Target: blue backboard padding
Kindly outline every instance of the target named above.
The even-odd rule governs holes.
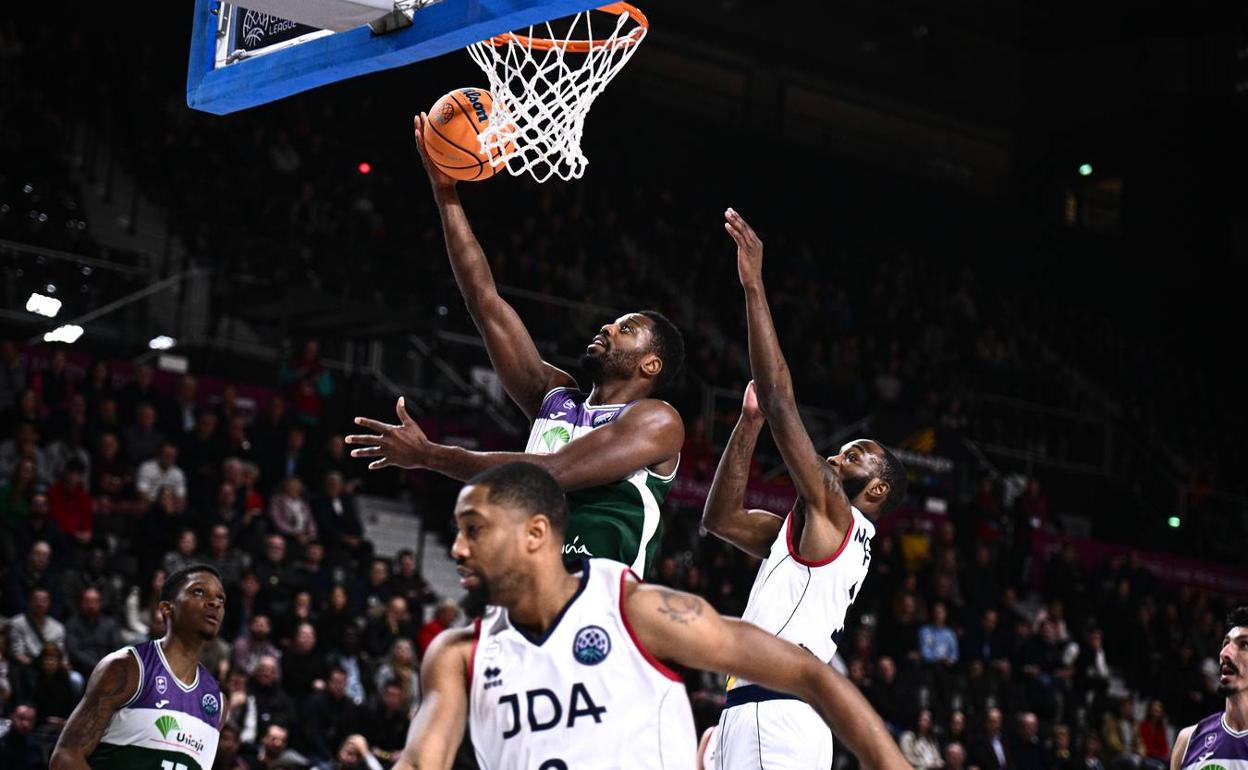
[[[188,71],[187,102],[191,108],[217,114],[226,114],[270,102],[333,82],[442,55],[499,34],[548,20],[568,16],[603,4],[602,0],[444,0],[417,12],[413,26],[377,36],[366,26],[332,35],[214,69],[217,18],[212,12],[217,0],[196,0],[195,14]]]

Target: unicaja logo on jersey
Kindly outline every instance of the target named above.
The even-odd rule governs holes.
[[[180,726],[174,717],[165,715],[156,720],[155,725],[160,732],[163,738],[167,738],[169,733],[174,730],[179,730]]]
[[[163,695],[167,690],[167,679],[163,676],[157,676],[155,680],[155,686],[158,693]]]
[[[219,710],[219,703],[215,695],[209,693],[204,695],[201,702],[201,706],[205,714],[210,715],[215,715]]]
[[[551,452],[555,451],[557,445],[561,445],[569,442],[571,437],[569,431],[564,427],[560,426],[556,426],[543,433],[541,439],[547,450]]]
[[[574,658],[579,662],[586,665],[595,665],[603,661],[609,653],[611,648],[610,638],[602,628],[590,625],[580,629],[574,638],[573,651]]]

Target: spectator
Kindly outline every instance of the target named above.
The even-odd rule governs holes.
[[[238,638],[233,645],[233,665],[249,675],[254,675],[258,666],[268,657],[276,661],[282,656],[280,650],[270,641],[271,625],[269,617],[263,614],[257,614],[250,621],[247,634]]]
[[[26,390],[27,380],[26,366],[20,357],[17,345],[12,339],[2,339],[0,343],[0,425],[3,425],[15,408],[20,394]]]
[[[66,637],[65,626],[48,614],[51,608],[51,597],[48,589],[36,588],[30,592],[27,611],[13,618],[10,622],[10,655],[13,661],[24,666],[32,666],[47,645],[52,645],[64,652]]]
[[[123,638],[128,644],[137,644],[148,639],[153,629],[151,627],[152,618],[159,616],[158,608],[160,595],[167,573],[162,569],[155,569],[143,590],[136,586],[132,586],[125,600],[125,627],[122,632]]]
[[[355,495],[363,481],[361,473],[362,464],[350,458],[347,452],[343,434],[332,434],[326,438],[321,458],[315,465],[314,478],[323,480],[328,473],[339,473],[343,481],[343,488],[346,494]]]
[[[294,420],[299,424],[315,427],[320,424],[324,400],[332,395],[334,388],[332,377],[321,361],[319,354],[319,343],[313,339],[307,339],[298,355],[291,357],[282,368],[279,379],[291,403]]]
[[[363,621],[359,614],[350,605],[349,596],[344,585],[336,584],[331,588],[326,608],[319,616],[317,625],[319,638],[332,650],[342,649],[344,636],[348,628],[354,628],[358,632]]]
[[[900,737],[899,744],[902,755],[915,770],[932,770],[936,768],[943,768],[945,764],[938,746],[932,734],[932,715],[929,709],[921,709],[918,714],[914,729],[903,732]]]
[[[311,758],[319,763],[331,760],[333,747],[361,728],[362,709],[347,695],[347,673],[337,666],[330,668],[324,689],[313,692],[300,708],[300,722],[303,728],[305,745]]]
[[[302,480],[292,475],[283,481],[279,493],[274,496],[270,504],[269,513],[270,522],[276,531],[302,545],[314,539],[317,533],[316,522],[304,497]]]
[[[896,664],[891,657],[885,656],[878,659],[876,667],[876,676],[871,687],[865,695],[879,713],[890,733],[896,738],[901,732],[900,726],[908,723],[908,714],[909,708],[907,695],[898,684]]]
[[[1149,765],[1149,770],[1163,770],[1170,757],[1170,748],[1164,706],[1160,700],[1154,699],[1149,701],[1145,717],[1138,723],[1138,745],[1142,747],[1145,762]]]
[[[411,640],[406,638],[395,639],[386,661],[379,667],[375,677],[380,692],[386,682],[396,682],[400,687],[405,708],[410,711],[419,705],[421,697],[419,669]]]
[[[249,627],[252,619],[257,615],[266,613],[261,595],[262,587],[254,571],[248,569],[243,572],[236,590],[229,592],[226,605],[230,608],[226,615],[225,622],[222,632],[229,638],[236,638],[243,628]]]
[[[253,766],[253,770],[295,770],[308,767],[310,763],[303,755],[288,746],[289,731],[284,724],[270,722],[265,730],[257,760]]]
[[[49,493],[49,514],[64,536],[82,546],[89,544],[93,536],[93,502],[85,487],[85,470],[81,462],[74,459],[69,461],[61,478],[52,487]]]
[[[180,445],[179,456],[188,478],[192,506],[199,510],[206,510],[210,507],[218,478],[220,465],[225,457],[224,438],[220,435],[217,413],[203,409],[197,416],[194,431],[183,438]]]
[[[196,423],[198,382],[193,376],[185,375],[179,381],[174,396],[164,403],[161,416],[162,429],[172,441],[179,441],[193,431]]]
[[[186,526],[187,518],[184,508],[172,487],[164,486],[159,488],[156,498],[140,521],[143,536],[135,542],[134,551],[139,563],[139,571],[145,574],[161,566],[164,555],[175,547],[178,532]]]
[[[919,628],[919,647],[922,660],[929,664],[942,664],[948,666],[956,665],[958,661],[958,643],[955,633],[947,625],[947,612],[944,603],[937,602],[932,606],[931,622]]]
[[[139,465],[136,482],[136,487],[142,501],[156,501],[161,490],[166,488],[171,489],[176,500],[176,509],[179,513],[184,509],[187,495],[186,477],[183,471],[177,464],[177,448],[173,443],[165,442],[159,445],[155,458],[146,460]]]
[[[961,658],[980,661],[986,663],[1003,657],[1008,654],[1007,641],[1004,634],[998,626],[999,618],[997,611],[992,609],[986,609],[983,613],[978,627],[968,631],[964,641],[965,651]]]
[[[228,721],[220,725],[218,747],[211,770],[251,770],[250,766],[240,755],[241,742],[239,728]]]
[[[364,734],[372,748],[373,755],[385,766],[391,766],[405,746],[409,718],[400,684],[391,680],[383,685],[379,702],[370,712],[366,720],[367,725]]]
[[[314,627],[308,623],[301,623],[297,628],[291,648],[282,656],[282,666],[284,674],[284,689],[297,703],[315,690],[323,689],[329,668],[325,656],[317,650],[317,640]]]
[[[135,412],[135,423],[122,429],[121,435],[127,451],[127,458],[131,464],[140,468],[140,478],[143,466],[157,456],[166,442],[165,435],[157,426],[157,417],[155,407],[150,404],[139,404]]]
[[[265,548],[262,558],[256,563],[255,574],[260,583],[262,592],[260,600],[270,614],[283,617],[289,612],[293,596],[296,591],[295,575],[286,562],[287,548],[286,542],[280,535],[274,534],[265,538]]]
[[[166,553],[162,560],[161,567],[166,573],[171,574],[198,562],[196,553],[198,546],[198,539],[193,528],[185,527],[178,532],[175,549]]]
[[[135,369],[133,381],[121,389],[117,396],[117,405],[123,415],[136,415],[138,408],[142,405],[148,405],[153,407],[153,417],[155,413],[155,405],[159,403],[161,398],[154,384],[155,372],[152,366],[148,364],[140,364]]]
[[[49,641],[37,655],[37,664],[22,673],[20,691],[22,698],[33,703],[40,718],[40,724],[59,729],[68,718],[78,698],[78,690],[70,676],[68,664],[61,646]]]
[[[336,762],[331,766],[330,770],[382,770],[382,766],[375,757],[367,741],[362,735],[354,734],[343,741],[337,754]]]
[[[324,565],[325,548],[319,541],[310,541],[302,548],[302,559],[295,564],[292,573],[292,579],[294,583],[309,593],[318,606],[322,604],[328,595],[333,583],[331,571]]]
[[[228,418],[226,422],[226,434],[223,449],[223,454],[238,461],[254,461],[257,457],[254,444],[249,436],[245,418],[239,414]]]
[[[415,555],[410,549],[403,549],[396,554],[397,570],[390,578],[390,594],[402,596],[407,600],[409,606],[414,612],[423,616],[423,606],[435,602],[438,598],[432,591],[428,584],[418,572]]]
[[[17,531],[30,516],[30,502],[37,489],[35,462],[28,458],[22,458],[13,465],[10,477],[0,483],[0,528]]]
[[[346,693],[358,705],[363,703],[373,685],[372,670],[367,658],[361,654],[361,633],[355,625],[347,626],[340,646],[332,657],[331,664],[341,668],[347,673]]]
[[[409,614],[406,600],[399,596],[395,596],[388,601],[383,616],[374,619],[368,624],[366,638],[366,650],[371,656],[378,657],[388,653],[396,640],[401,638],[412,639],[415,635],[415,630]]]
[[[137,499],[134,468],[121,455],[121,446],[116,434],[104,431],[96,441],[97,451],[94,459],[91,489],[94,495],[95,509],[107,530],[124,535],[129,535],[128,517],[135,516],[143,512],[144,507]]]
[[[1028,712],[1019,715],[1017,736],[1009,751],[1010,767],[1014,770],[1051,770],[1049,763],[1049,757],[1039,736],[1039,721],[1036,714]]]
[[[256,744],[259,738],[267,734],[270,724],[282,725],[291,724],[296,715],[293,702],[280,685],[280,671],[278,659],[271,655],[262,655],[257,659],[254,674],[247,683],[246,695],[240,698],[236,689],[231,689],[231,704],[241,700],[240,708],[231,707],[227,719],[240,730],[240,739],[245,744]]]
[[[945,748],[943,753],[945,770],[966,770],[966,765],[967,755],[964,746],[958,742],[951,742]]]
[[[1103,755],[1112,770],[1130,770],[1140,767],[1143,759],[1133,716],[1133,701],[1129,696],[1118,699],[1113,708],[1105,713],[1102,723],[1101,735],[1104,747]]]
[[[124,431],[122,423],[118,415],[118,403],[115,399],[108,397],[103,397],[97,403],[88,422],[87,441],[89,445],[97,445],[100,437],[106,433],[110,433],[120,438],[124,438]],[[127,414],[134,414],[134,412],[127,412]]]
[[[199,561],[215,568],[221,576],[223,586],[229,591],[239,587],[243,572],[250,567],[250,558],[239,549],[232,547],[229,528],[223,524],[216,524],[210,530],[208,551],[197,557]]]
[[[1073,753],[1070,728],[1062,723],[1054,727],[1052,745],[1049,754],[1049,766],[1055,770],[1081,770],[1079,758]]]
[[[420,654],[423,656],[435,638],[445,630],[453,625],[459,614],[459,607],[455,602],[449,600],[441,602],[437,607],[432,618],[420,630],[417,639]]]
[[[293,427],[287,431],[283,444],[265,457],[265,464],[262,468],[263,475],[271,484],[275,480],[283,480],[294,477],[304,481],[309,479],[311,467],[305,451],[306,437],[303,428]]]
[[[8,770],[42,770],[48,766],[49,753],[45,744],[36,738],[35,729],[38,713],[36,708],[31,702],[23,702],[16,705],[11,716],[10,729],[0,739],[0,766]],[[0,388],[4,380],[4,370],[0,365]]]
[[[84,677],[88,677],[102,658],[121,647],[121,637],[119,623],[112,617],[101,614],[102,602],[99,590],[93,587],[86,587],[80,594],[78,612],[66,624],[66,644],[70,663],[74,670]]]
[[[392,585],[389,579],[390,565],[385,559],[374,559],[371,564],[366,582],[363,589],[364,607],[366,614],[371,618],[375,618],[383,614],[392,595],[391,591]]]
[[[985,714],[983,733],[975,738],[968,748],[968,760],[972,766],[985,770],[1006,770],[1010,765],[1005,740],[1001,731],[1003,715],[1000,709],[990,707]]]
[[[29,517],[6,537],[0,537],[0,555],[9,563],[18,563],[20,554],[34,555],[36,551],[46,551],[50,563],[52,554],[65,552],[66,548],[59,530],[50,517],[47,493],[37,491],[31,496]],[[15,599],[20,597],[23,602],[28,592],[13,588],[16,582],[41,579],[26,572],[21,568],[8,570],[9,596]],[[54,607],[60,606],[54,591]],[[25,604],[0,606],[21,607]],[[0,535],[5,530],[0,527]],[[10,609],[12,613],[18,610]]]
[[[1102,747],[1100,737],[1093,731],[1088,731],[1084,736],[1082,744],[1082,755],[1081,760],[1078,764],[1079,770],[1105,770],[1105,766],[1101,760]]]
[[[264,414],[252,426],[252,434],[256,455],[267,462],[269,458],[280,454],[285,443],[290,424],[285,399],[280,395],[275,395],[270,399]],[[283,478],[284,473],[276,477]]]
[[[34,484],[45,485],[52,482],[52,466],[47,454],[40,444],[40,432],[33,422],[20,422],[13,434],[13,438],[0,443],[0,477],[11,478],[16,473],[18,464],[24,460],[28,460],[33,464]]]
[[[364,539],[363,523],[360,518],[355,497],[345,490],[342,474],[331,472],[325,476],[323,494],[313,501],[313,511],[318,530],[327,546],[331,562],[337,565],[352,565],[370,558],[371,550]]]

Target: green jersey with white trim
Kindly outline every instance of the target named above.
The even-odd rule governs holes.
[[[676,469],[663,477],[644,467],[622,479],[599,486],[567,493],[570,515],[564,550],[565,561],[572,565],[587,557],[609,558],[626,564],[639,574],[645,574],[656,555],[662,532],[660,509],[675,479]],[[588,393],[570,388],[556,388],[546,395],[535,418],[525,453],[544,454],[556,452],[568,443],[615,420],[630,404],[592,405],[587,403]]]

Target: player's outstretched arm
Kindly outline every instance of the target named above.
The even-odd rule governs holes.
[[[529,454],[517,452],[480,452],[430,442],[417,423],[406,413],[400,397],[396,410],[400,423],[393,425],[365,418],[356,418],[356,424],[374,431],[376,435],[349,435],[344,439],[347,444],[362,446],[351,451],[353,457],[374,458],[368,467],[372,470],[389,466],[428,469],[465,482],[488,468],[509,462],[524,461],[540,466],[552,475],[565,491],[572,491],[617,481],[642,468],[653,466],[675,457],[684,441],[683,423],[675,409],[661,400],[645,399],[625,409],[616,420],[563,446],[559,451],[549,454]]]
[[[87,770],[89,766],[87,759],[98,745],[111,718],[135,693],[139,683],[139,666],[128,651],[118,651],[107,656],[97,664],[88,681],[83,697],[69,717],[60,735],[50,761],[50,770]]]
[[[426,653],[421,669],[422,702],[409,727],[406,744],[392,770],[449,770],[463,738],[468,711],[468,678],[473,635],[471,629],[446,630],[436,638]]]
[[[720,459],[703,512],[702,525],[706,530],[757,558],[765,558],[785,519],[768,511],[745,508],[744,502],[751,460],[764,419],[758,405],[753,381],[746,387],[741,415]]]
[[[736,243],[739,278],[745,293],[750,361],[759,403],[800,496],[810,510],[827,512],[834,524],[847,532],[852,525],[851,505],[839,481],[815,448],[803,424],[798,410],[790,371],[780,345],[768,303],[762,276],[763,244],[751,227],[734,209],[726,211],[725,228]]]
[[[546,393],[556,387],[575,385],[575,381],[570,375],[542,359],[529,333],[513,307],[498,292],[488,262],[466,216],[455,186],[455,180],[443,173],[426,158],[422,135],[423,123],[428,117],[422,113],[415,118],[415,136],[419,154],[429,176],[443,226],[446,247],[456,281],[474,322],[483,338],[492,364],[509,396],[531,420],[536,414]]]
[[[721,617],[705,600],[695,595],[656,586],[632,584],[626,603],[627,619],[640,642],[657,658],[674,661],[686,666],[736,675],[771,689],[793,694],[813,706],[839,739],[848,745],[866,769],[874,770],[906,770],[910,768],[873,708],[850,682],[811,653],[743,621]]]
[[[1170,766],[1171,770],[1181,770],[1183,759],[1187,752],[1191,737],[1195,730],[1195,724],[1182,729],[1176,737],[1174,744],[1170,761]]]

